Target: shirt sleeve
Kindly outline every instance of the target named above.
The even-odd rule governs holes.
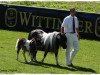
[[[66,19],[65,17],[61,26],[64,27],[66,26]]]
[[[79,22],[77,18],[77,16],[75,20],[76,20],[75,24],[76,22],[75,26],[76,24],[76,28],[79,28]]]

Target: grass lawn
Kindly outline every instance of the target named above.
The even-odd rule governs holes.
[[[66,66],[65,59],[65,50],[61,49],[59,51],[59,64],[62,66],[58,67],[55,64],[55,58],[54,54],[49,53],[46,58],[43,64],[34,62],[34,64],[33,65],[27,64],[24,63],[24,59],[22,54],[22,50],[20,53],[19,57],[19,61],[16,61],[16,55],[15,44],[17,39],[23,37],[27,38],[28,33],[22,32],[9,31],[5,30],[0,30],[0,73],[47,73],[62,74],[60,73],[65,74],[70,74],[68,73],[75,74],[85,74],[100,73],[100,52],[99,54],[100,50],[100,41],[88,40],[84,40],[86,39],[82,40],[81,38],[80,43],[80,50],[76,56],[73,62],[75,66],[76,67],[70,67]],[[40,62],[43,57],[43,52],[39,51],[37,55],[37,60]],[[28,61],[29,59],[29,54],[28,53],[26,54]]]
[[[73,65],[74,63],[75,67],[70,67],[66,66],[65,60],[66,56],[65,54],[65,50],[64,50],[60,48],[59,53],[59,64],[62,66],[58,67],[54,64],[56,63],[54,54],[49,53],[46,58],[43,64],[39,63],[40,62],[43,57],[43,54],[44,52],[39,51],[37,55],[37,60],[39,61],[37,64],[35,61],[33,65],[27,64],[24,63],[24,59],[21,50],[19,57],[19,61],[16,61],[16,55],[15,44],[17,39],[23,37],[27,38],[28,34],[29,33],[21,32],[10,31],[4,30],[0,30],[0,73],[46,73],[63,74],[94,74],[100,74],[100,41],[90,40],[81,39],[80,42],[80,49],[73,62]],[[1,3],[11,4],[24,5],[29,6],[46,7],[51,8],[64,9],[69,10],[71,6],[75,7],[78,11],[95,12],[97,13],[98,11],[100,14],[100,2],[30,2],[24,1],[18,2],[18,1],[16,2],[0,2]],[[29,55],[27,52],[27,58],[29,61]]]
[[[62,9],[69,10],[71,6],[72,7],[75,7],[77,10],[78,11],[91,12],[100,13],[100,1],[99,1],[95,2],[97,1],[91,2],[62,2],[64,1],[60,2],[56,2],[58,1],[52,2],[53,1],[49,2],[44,2],[38,1],[36,2],[32,1],[34,2],[28,1],[13,1],[15,2],[11,1],[9,1],[7,2],[4,1],[0,2],[0,3],[11,4],[22,5],[29,6],[33,6],[34,8],[34,6],[38,7],[42,7],[51,8]]]

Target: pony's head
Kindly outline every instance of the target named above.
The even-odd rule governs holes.
[[[59,45],[64,49],[68,48],[67,47],[67,38],[65,34],[60,32],[59,32],[57,36],[58,42]]]

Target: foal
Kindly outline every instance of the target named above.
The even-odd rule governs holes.
[[[20,38],[22,39],[18,39],[16,43],[17,55],[17,59],[18,61],[18,56],[21,49],[23,50],[23,54],[25,62],[26,64],[27,62],[27,58],[26,60],[25,52],[29,52],[30,58],[31,58],[30,62],[33,62],[34,51],[36,50],[36,41],[33,37],[31,40],[24,39],[26,38]]]

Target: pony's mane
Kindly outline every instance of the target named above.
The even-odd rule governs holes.
[[[56,37],[59,32],[55,32],[57,31],[48,33],[44,32],[43,35],[42,39],[44,46],[45,44],[45,49],[47,49],[47,50],[51,48],[52,49],[50,50],[55,49],[56,41],[57,40]]]

